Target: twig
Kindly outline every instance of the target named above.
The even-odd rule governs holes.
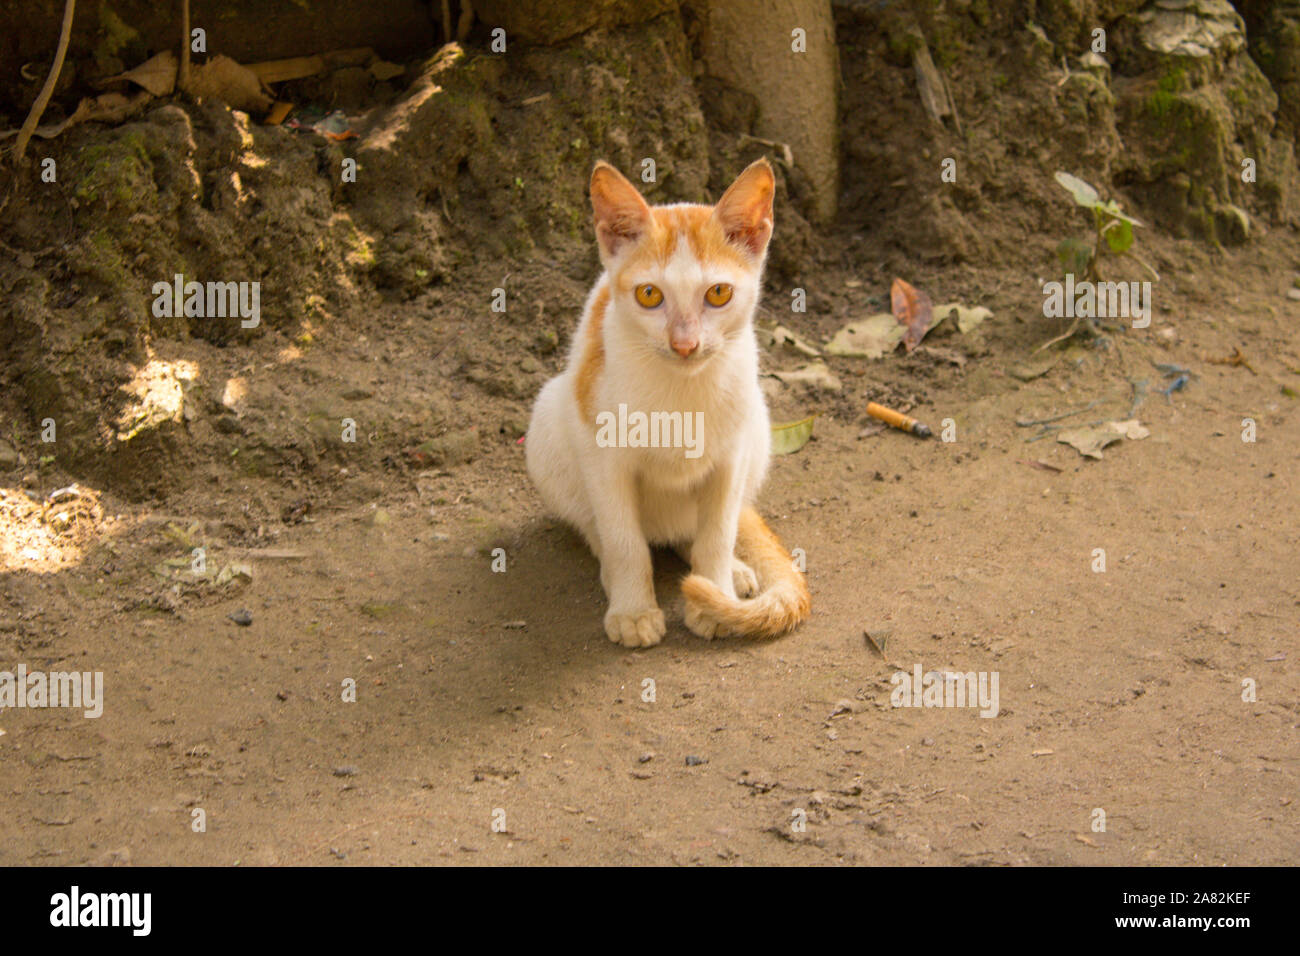
[[[1030,427],[1036,425],[1044,425],[1064,419],[1091,409],[1099,404],[1101,400],[1094,400],[1088,404],[1052,417],[1034,420],[1025,420],[1017,419],[1015,424],[1019,427]]]
[[[1076,333],[1079,325],[1079,316],[1076,315],[1069,329],[1063,334],[1051,339],[1039,346],[1034,350],[1034,354],[1043,350],[1052,345],[1070,338]]]
[[[1048,437],[1056,432],[1063,430],[1066,426],[1056,425],[1045,425],[1039,433],[1024,440],[1027,444]],[[1073,427],[1089,428],[1108,423],[1110,419],[1101,419]]]
[[[66,0],[60,36],[54,61],[50,72],[29,113],[27,118],[19,132],[14,149],[15,163],[21,163],[27,146],[53,93],[64,62],[69,42],[75,7],[75,0]]]
[[[189,0],[182,0],[182,44],[178,78],[178,85],[183,92],[188,90],[190,75],[190,51],[191,45],[190,30],[190,11]]]
[[[471,0],[462,0],[461,12],[456,32],[456,41],[462,44],[468,36],[473,24],[475,15],[472,5]]]

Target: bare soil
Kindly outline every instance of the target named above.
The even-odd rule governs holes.
[[[358,122],[359,142],[310,145],[213,104],[167,103],[116,129],[76,128],[46,147],[59,157],[61,191],[10,190],[1,270],[1,438],[14,452],[0,467],[0,669],[102,671],[107,699],[98,720],[70,710],[0,710],[0,864],[1294,864],[1300,856],[1300,631],[1300,346],[1294,194],[1230,187],[1252,216],[1249,242],[1225,249],[1172,215],[1149,166],[1164,139],[1127,149],[1106,83],[1065,71],[1024,32],[981,29],[942,56],[967,132],[935,131],[914,95],[911,65],[865,6],[836,10],[843,77],[840,220],[824,232],[809,227],[800,183],[783,168],[762,327],[780,322],[819,346],[846,322],[886,309],[895,275],[942,301],[988,306],[994,317],[966,336],[938,329],[915,352],[878,361],[829,357],[841,392],[764,381],[777,422],[817,415],[814,440],[774,463],[759,505],[787,546],[803,550],[815,613],[800,631],[775,642],[701,641],[681,626],[678,558],[657,555],[659,597],[671,623],[663,645],[633,653],[605,639],[597,566],[578,536],[545,516],[524,472],[522,437],[532,396],[558,368],[597,269],[581,190],[593,159],[661,158],[653,202],[705,198],[764,148],[747,139],[754,103],[695,84],[688,38],[676,16],[522,51],[509,65],[484,55],[436,58],[400,82],[323,81],[300,99],[347,107],[344,91],[395,109]],[[1051,180],[1061,167],[1091,178],[1146,221],[1137,248],[1161,272],[1150,329],[1117,326],[1035,353],[1065,325],[1043,317],[1042,278],[1057,278],[1056,244],[1086,221]],[[263,279],[267,319],[258,330],[148,319],[150,283],[180,272],[202,279]],[[1000,711],[891,707],[891,675],[914,668],[998,673]],[[1082,409],[1061,424],[1137,417],[1151,432],[1091,458],[1017,423]],[[873,429],[863,410],[871,399],[909,411],[953,442]],[[369,181],[349,192],[333,173],[351,150]],[[1191,369],[1186,388],[1166,394],[1162,363]],[[803,356],[769,347],[764,370],[797,368]],[[161,417],[129,441],[116,433],[152,407]],[[1149,91],[1117,74],[1113,88],[1140,105]],[[1248,137],[1236,131],[1218,170],[1233,169]],[[40,442],[45,407],[60,421],[58,444]],[[951,150],[961,159],[951,188],[935,172]],[[791,313],[791,289],[806,289],[808,313]],[[498,285],[509,293],[506,314],[487,307]]]
[[[482,456],[459,468],[347,469],[313,489],[231,472],[158,510],[102,498],[104,516],[84,548],[51,532],[47,567],[4,575],[4,664],[104,671],[107,702],[101,719],[55,710],[0,712],[0,863],[678,863],[1293,864],[1297,830],[1297,465],[1300,434],[1291,388],[1300,368],[1280,254],[1271,264],[1241,253],[1166,279],[1177,290],[1148,332],[1112,332],[1108,348],[1072,347],[1042,377],[1019,381],[1052,323],[1032,316],[1037,293],[1025,283],[991,298],[993,343],[959,369],[923,353],[883,363],[833,359],[847,392],[819,416],[815,441],[775,463],[761,505],[789,547],[804,548],[816,614],[798,633],[773,643],[701,642],[681,626],[677,558],[659,556],[659,593],[674,623],[660,648],[629,653],[603,638],[597,566],[577,537],[543,516],[522,467],[522,448],[484,400]],[[1132,400],[1131,377],[1152,380],[1139,414],[1152,436],[1110,447],[1099,462],[1013,423],[1101,400],[1091,415],[1123,417]],[[890,674],[914,667],[999,672],[1001,713],[890,707]],[[313,365],[334,365],[405,328],[414,304],[279,365],[232,346],[226,363],[278,381],[290,409],[306,403]],[[958,440],[921,442],[894,431],[861,438],[865,399],[903,395],[923,391],[914,413],[933,425],[952,417]],[[190,556],[188,528],[207,545],[211,567],[251,553],[252,582],[199,585],[159,561]],[[420,340],[374,374],[375,401],[395,400],[408,380],[430,374]],[[1182,362],[1196,373],[1187,389],[1164,397],[1153,362]],[[1256,373],[1203,360],[1244,349]],[[885,630],[887,662],[863,637]],[[1241,441],[1244,417],[1257,421],[1258,441]],[[1257,682],[1258,702],[1242,702],[1243,679]],[[193,809],[206,811],[207,833],[191,831]],[[506,572],[493,573],[493,548],[505,548]],[[356,703],[342,702],[344,680],[356,680]],[[791,830],[794,810],[808,813],[806,832]],[[1094,548],[1106,549],[1106,572],[1094,572]],[[1095,809],[1105,810],[1106,832],[1091,829]],[[256,558],[267,547],[303,558]],[[492,832],[494,811],[504,810],[506,832]],[[249,627],[227,616],[248,608]]]

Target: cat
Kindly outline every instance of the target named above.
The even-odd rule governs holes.
[[[758,347],[752,324],[773,223],[775,180],[770,164],[762,158],[745,169],[714,206],[683,203],[650,207],[633,184],[607,163],[598,161],[589,180],[596,238],[604,272],[591,290],[563,372],[545,385],[536,400],[525,442],[528,472],[546,507],[579,529],[600,563],[601,582],[610,601],[603,625],[610,641],[629,647],[650,647],[662,640],[667,627],[654,593],[650,545],[672,545],[692,567],[682,584],[687,628],[702,637],[740,635],[775,638],[808,617],[811,601],[803,576],[752,505],[766,474],[771,450],[770,418],[758,378]],[[702,426],[692,453],[685,433],[693,422]]]

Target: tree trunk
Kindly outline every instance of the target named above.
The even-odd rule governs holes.
[[[759,104],[756,135],[790,145],[796,168],[805,175],[813,191],[811,217],[823,225],[834,218],[838,193],[838,120],[837,109],[838,63],[830,0],[711,0],[704,10],[702,37],[706,73],[755,97]],[[802,30],[803,52],[797,52],[797,30]]]

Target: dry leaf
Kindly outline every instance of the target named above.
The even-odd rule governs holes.
[[[891,287],[891,307],[896,320],[906,328],[902,340],[906,351],[911,352],[920,342],[930,327],[933,317],[932,303],[927,295],[900,278],[896,278]]]
[[[812,437],[815,415],[795,422],[771,426],[772,446],[772,453],[781,455],[794,453],[803,447]]]
[[[934,307],[934,319],[931,324],[932,329],[937,327],[949,316],[955,314],[957,329],[961,334],[965,334],[986,320],[993,317],[993,312],[984,306],[968,307],[964,306],[959,303],[947,303]]]
[[[99,81],[95,84],[99,89],[117,82],[131,82],[143,88],[156,97],[168,96],[174,91],[178,67],[176,55],[169,49],[152,57],[129,71]]]
[[[892,314],[880,313],[846,325],[838,331],[826,348],[829,353],[842,356],[878,359],[894,349],[902,339],[905,331]]]
[[[61,122],[38,127],[33,133],[43,139],[54,138],[73,125],[88,121],[121,122],[139,112],[147,102],[153,99],[152,95],[143,89],[129,95],[113,92],[81,100],[73,114]],[[0,141],[15,135],[20,131],[16,129],[0,133]]]
[[[255,72],[226,56],[218,54],[206,63],[193,70],[188,91],[194,96],[219,99],[232,108],[248,112],[265,113],[275,100]]]
[[[778,325],[771,331],[773,344],[779,346],[788,346],[810,357],[816,357],[820,355],[819,350],[810,345],[784,326]]]
[[[1096,425],[1084,426],[1062,430],[1057,437],[1058,442],[1068,444],[1086,457],[1102,460],[1102,449],[1113,443],[1122,439],[1138,440],[1149,436],[1150,432],[1136,418],[1131,420],[1107,422]]]
[[[840,381],[829,369],[823,361],[816,361],[793,371],[776,371],[769,374],[788,385],[799,383],[804,383],[820,389],[837,392],[842,390],[842,385]]]

